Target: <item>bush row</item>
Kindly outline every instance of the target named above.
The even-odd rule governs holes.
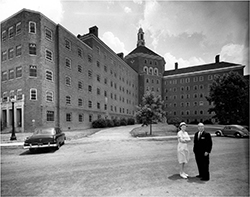
[[[105,119],[101,118],[99,119],[98,119],[92,122],[92,127],[95,128],[102,128],[109,127],[120,126],[133,125],[135,124],[135,120],[132,118],[127,118],[129,119],[124,118],[118,119]]]

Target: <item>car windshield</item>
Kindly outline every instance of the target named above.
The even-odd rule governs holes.
[[[51,135],[55,134],[55,130],[53,128],[49,128],[47,129],[39,129],[35,130],[34,134],[45,135]]]

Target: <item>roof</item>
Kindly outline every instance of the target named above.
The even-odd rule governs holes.
[[[239,66],[240,64],[231,63],[227,62],[219,62],[217,63],[213,63],[190,67],[177,69],[166,71],[165,70],[163,76],[166,76],[180,74],[190,73],[200,71],[212,70],[214,69],[225,68],[235,66]]]
[[[132,54],[141,53],[152,55],[160,57],[162,57],[151,50],[144,46],[139,46],[136,48],[131,52],[126,56],[128,56]]]

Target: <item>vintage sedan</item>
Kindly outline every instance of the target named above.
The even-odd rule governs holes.
[[[249,132],[245,127],[238,125],[228,125],[223,128],[223,129],[215,131],[215,134],[218,136],[226,136],[243,137],[247,137],[249,136]]]
[[[26,138],[26,139],[24,143],[24,149],[28,149],[32,152],[35,150],[39,148],[54,147],[58,149],[59,149],[61,145],[63,145],[66,139],[65,133],[62,132],[60,128],[56,127],[52,128],[36,128],[32,136]]]

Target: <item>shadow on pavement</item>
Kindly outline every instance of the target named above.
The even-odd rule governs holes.
[[[198,178],[196,177],[188,177],[186,180],[190,183],[195,183],[193,182],[203,184],[205,183]],[[179,174],[175,174],[173,175],[168,177],[168,179],[173,180],[171,181],[175,181],[178,180],[183,179]]]
[[[26,151],[20,154],[20,156],[27,155],[42,154],[50,154],[55,152],[56,150],[57,149],[47,148],[40,148],[42,149],[38,149],[31,152],[30,150],[26,150]]]

